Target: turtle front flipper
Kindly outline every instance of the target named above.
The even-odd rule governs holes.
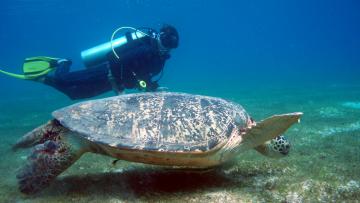
[[[48,140],[55,140],[60,133],[68,131],[68,129],[64,128],[58,121],[54,119],[55,120],[51,120],[47,123],[36,128],[19,139],[13,147],[13,150],[16,150],[20,148],[28,148],[36,145],[40,143],[43,143]]]
[[[58,135],[58,139],[54,140],[47,140],[44,142],[35,146],[32,150],[32,152],[27,159],[27,162],[25,166],[18,171],[17,177],[20,191],[27,194],[32,194],[37,192],[48,186],[52,180],[53,180],[61,173],[74,163],[83,153],[87,151],[85,146],[78,140],[78,137],[74,136],[69,132],[63,133]]]

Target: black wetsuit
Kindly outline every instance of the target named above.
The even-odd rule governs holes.
[[[157,81],[152,81],[152,78],[161,72],[164,66],[165,62],[170,56],[169,54],[160,54],[158,47],[157,40],[149,37],[145,37],[132,41],[115,50],[121,58],[119,59],[115,58],[114,54],[112,53],[108,55],[108,60],[109,62],[103,65],[78,71],[69,72],[69,65],[64,64],[63,67],[58,67],[56,72],[52,75],[50,74],[45,77],[44,83],[53,87],[64,93],[72,99],[80,99],[93,97],[111,90],[116,89],[122,92],[125,88],[128,89],[139,88],[139,80],[145,81],[147,85],[146,91],[155,91],[158,86]]]

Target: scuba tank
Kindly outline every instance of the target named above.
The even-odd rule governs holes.
[[[83,62],[87,69],[88,68],[95,67],[104,64],[108,62],[108,58],[107,57],[109,53],[113,52],[115,56],[119,59],[119,57],[116,52],[115,49],[116,49],[124,45],[128,42],[128,37],[131,37],[132,40],[140,39],[141,38],[150,35],[140,30],[130,27],[121,27],[119,28],[113,32],[110,42],[107,42],[91,48],[83,51],[81,53],[81,57]],[[129,29],[133,31],[127,35],[122,36],[118,38],[114,39],[114,37],[118,31],[122,30],[124,29]]]

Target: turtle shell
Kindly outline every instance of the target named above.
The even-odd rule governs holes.
[[[247,113],[240,105],[218,98],[180,93],[172,93],[160,92],[158,93],[144,93],[130,94],[95,100],[87,101],[72,105],[53,112],[53,116],[64,126],[93,142],[109,145],[113,147],[132,149],[150,150],[176,152],[183,151],[205,151],[210,150],[219,144],[227,141],[235,127],[246,127],[250,119]]]

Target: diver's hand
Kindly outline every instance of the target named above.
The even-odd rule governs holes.
[[[158,87],[156,91],[158,92],[169,91],[169,88],[167,87]]]

